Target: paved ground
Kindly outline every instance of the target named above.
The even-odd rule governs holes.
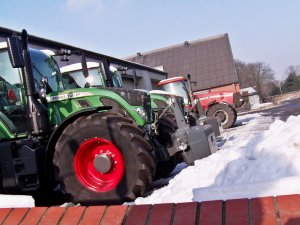
[[[240,115],[242,115],[254,113],[262,113],[267,116],[271,116],[274,118],[279,118],[282,120],[286,121],[286,120],[289,116],[293,115],[295,116],[300,115],[300,98],[296,98],[296,99],[289,100],[281,102],[276,105],[262,109],[254,110],[252,111],[239,114]]]

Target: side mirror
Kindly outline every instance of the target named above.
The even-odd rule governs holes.
[[[48,78],[46,77],[42,77],[40,82],[41,82],[42,85],[39,91],[39,96],[41,99],[45,99],[47,94],[48,93],[52,91],[51,88],[48,83]]]
[[[18,37],[16,36],[11,37],[7,38],[7,44],[9,56],[11,63],[13,68],[20,68],[25,66],[24,58],[22,52],[22,48],[21,43]]]
[[[48,78],[46,77],[42,77],[41,82],[42,84],[46,86],[48,83]]]
[[[83,75],[85,78],[89,77],[89,72],[88,70],[86,58],[84,52],[82,52],[81,55],[81,62]]]

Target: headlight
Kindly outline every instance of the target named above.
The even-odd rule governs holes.
[[[140,108],[135,108],[135,109],[140,116],[145,122],[146,120],[147,122],[148,118],[147,114],[144,108],[138,107]]]

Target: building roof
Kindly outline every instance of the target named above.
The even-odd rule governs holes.
[[[227,85],[233,83],[238,83],[238,78],[235,69],[233,57],[229,40],[228,34],[223,34],[218,36],[192,41],[187,41],[181,44],[171,46],[146,52],[140,52],[135,55],[124,58],[126,60],[146,65],[152,67],[161,67],[168,73],[168,77],[183,76],[190,74],[193,82],[193,90],[197,91],[220,86]]]

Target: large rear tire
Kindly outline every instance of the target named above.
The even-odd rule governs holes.
[[[56,174],[63,191],[70,196],[73,201],[86,205],[97,204],[119,204],[125,201],[131,201],[138,197],[143,195],[150,186],[152,181],[155,164],[151,151],[151,147],[144,137],[144,132],[135,125],[133,121],[118,114],[104,112],[106,113],[98,113],[87,116],[81,117],[66,127],[56,144],[53,162],[56,169]]]
[[[157,140],[158,140],[160,144],[167,148],[172,146],[173,144],[171,137],[171,136],[177,129],[178,128],[174,114],[167,112],[169,113],[165,113],[158,123],[158,127],[159,135],[157,136]],[[169,160],[167,161],[162,161],[157,163],[156,171],[155,174],[154,179],[158,179],[167,177],[175,168],[177,164],[181,162],[181,159],[180,154],[176,153],[175,155],[171,156]]]
[[[219,103],[221,104],[216,104],[211,106],[208,110],[207,115],[209,117],[216,117],[220,121],[223,128],[226,129],[232,127],[235,122],[237,118],[237,115],[235,111],[230,105],[226,104],[223,104]]]

